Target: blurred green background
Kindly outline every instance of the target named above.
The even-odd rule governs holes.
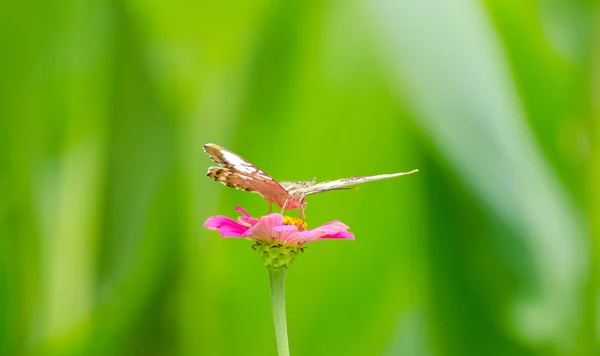
[[[300,355],[600,355],[600,142],[600,2],[596,0],[250,1],[59,1],[3,1],[0,10],[0,355],[275,355],[267,271],[248,241],[223,239],[201,226],[208,215],[237,215],[233,207],[241,205],[254,215],[266,214],[267,205],[259,196],[227,188],[204,177],[210,162],[201,145],[211,141],[237,152],[279,180],[329,179],[421,169],[417,175],[364,184],[359,190],[310,196],[307,210],[309,227],[339,218],[351,227],[357,241],[328,241],[312,244],[287,273],[287,305],[291,352]]]

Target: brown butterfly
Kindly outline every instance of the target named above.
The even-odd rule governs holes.
[[[206,176],[227,186],[260,194],[268,202],[277,204],[283,211],[304,208],[307,195],[333,190],[358,189],[352,185],[377,180],[396,177],[418,172],[418,169],[408,172],[370,176],[358,176],[330,181],[325,181],[316,184],[316,177],[309,181],[303,181],[277,182],[270,176],[253,164],[236,154],[215,144],[208,143],[204,146],[204,150],[212,160],[222,167],[210,167]]]

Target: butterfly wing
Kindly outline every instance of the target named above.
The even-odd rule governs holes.
[[[350,189],[354,188],[351,186],[367,182],[384,179],[402,176],[418,172],[418,168],[414,170],[409,172],[404,172],[392,174],[386,174],[371,176],[358,176],[330,181],[326,181],[312,185],[302,189],[302,193],[305,195],[315,194],[332,190]]]
[[[204,150],[210,157],[215,162],[222,167],[210,167],[206,176],[225,185],[230,187],[260,194],[266,200],[280,205],[290,197],[288,192],[270,176],[253,164],[236,154],[217,145],[208,143],[204,146]]]

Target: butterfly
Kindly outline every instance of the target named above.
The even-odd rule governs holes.
[[[416,173],[418,169],[407,172],[369,176],[358,176],[316,183],[316,177],[308,181],[300,181],[278,182],[255,165],[238,155],[215,144],[209,143],[204,146],[204,150],[219,167],[209,167],[207,175],[208,177],[229,187],[257,193],[261,195],[268,202],[277,204],[283,211],[287,210],[304,209],[308,195],[334,190],[358,189],[354,185],[371,181],[396,177]]]

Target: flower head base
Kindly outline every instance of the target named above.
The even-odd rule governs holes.
[[[270,214],[257,219],[249,215],[245,210],[238,206],[236,210],[244,215],[238,217],[237,221],[225,216],[213,216],[207,219],[204,226],[212,230],[216,230],[224,237],[247,238],[257,242],[253,247],[258,250],[267,267],[278,268],[287,268],[299,253],[303,251],[304,244],[323,239],[354,239],[354,235],[348,231],[348,226],[338,221],[333,221],[311,230],[306,230],[306,223],[300,219],[288,217],[281,214]]]
[[[285,245],[281,244],[274,244],[263,241],[258,241],[251,247],[258,251],[260,256],[263,260],[266,267],[271,268],[288,268],[298,255],[300,252],[304,252],[304,247],[298,245],[288,244]]]

